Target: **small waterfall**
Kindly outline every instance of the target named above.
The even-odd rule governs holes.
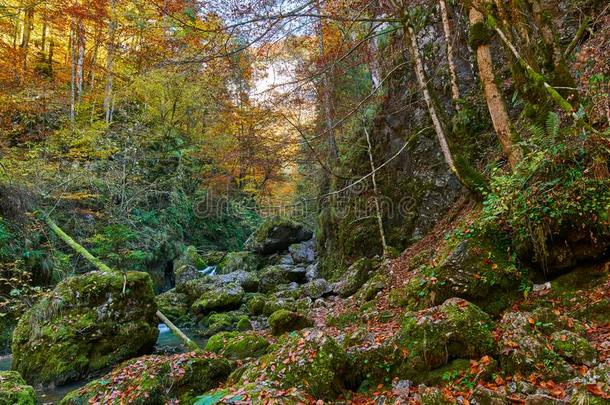
[[[158,324],[159,333],[160,335],[162,334],[171,333],[171,330],[163,323],[159,323],[161,324]]]
[[[215,275],[216,270],[217,266],[213,265],[212,266],[208,266],[205,268],[201,270],[198,270],[200,274],[204,275],[205,276],[211,276]]]

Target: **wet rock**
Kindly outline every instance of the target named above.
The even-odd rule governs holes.
[[[231,252],[227,253],[217,267],[217,274],[226,274],[238,271],[253,272],[257,270],[261,263],[261,258],[257,255],[247,251],[240,252]]]
[[[125,399],[118,398],[117,393],[126,393],[131,403],[148,404],[193,403],[196,397],[200,394],[216,387],[227,378],[232,369],[229,362],[210,353],[198,354],[192,352],[169,356],[146,356],[128,361],[100,379],[92,381],[82,388],[71,392],[61,401],[61,405],[78,405],[90,403],[111,404],[125,403]]]
[[[363,258],[358,260],[350,266],[348,270],[338,282],[333,287],[334,291],[340,296],[345,298],[354,294],[372,277],[379,268],[380,264],[380,259],[375,259]]]
[[[290,311],[284,309],[280,309],[271,314],[268,320],[269,324],[274,335],[280,335],[286,332],[303,329],[314,325],[313,324],[312,320],[305,316],[299,313]]]
[[[246,242],[246,249],[260,254],[269,255],[274,253],[283,251],[293,244],[305,241],[311,239],[313,235],[311,231],[306,230],[302,225],[287,219],[278,217],[266,219],[260,226],[250,237]]]
[[[308,330],[303,333],[287,334],[279,338],[278,342],[270,347],[267,354],[257,361],[246,368],[239,380],[238,386],[247,381],[256,381],[261,376],[265,376],[265,381],[282,389],[295,388],[313,396],[318,399],[331,400],[343,391],[347,360],[345,353],[333,338],[315,330]]]
[[[91,272],[83,275],[68,278],[59,283],[52,293],[25,313],[15,330],[13,341],[13,366],[28,382],[59,385],[81,379],[92,373],[102,370],[126,359],[152,351],[158,335],[155,299],[151,280],[148,274],[139,272]]]
[[[205,347],[205,351],[210,351],[221,355],[227,358],[236,359],[243,359],[262,356],[265,352],[270,343],[266,339],[256,333],[230,332],[222,332],[210,337]]]
[[[229,283],[231,284],[213,285],[196,300],[191,307],[191,309],[194,313],[201,314],[205,314],[212,311],[227,310],[238,308],[241,304],[244,295],[244,291],[242,287],[236,283]]]
[[[34,389],[25,382],[18,372],[14,371],[0,371],[0,405],[36,405],[36,397]]]

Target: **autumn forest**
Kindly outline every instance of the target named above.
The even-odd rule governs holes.
[[[610,404],[610,4],[597,0],[0,0],[0,405],[169,404],[419,404],[440,405],[561,404]]]

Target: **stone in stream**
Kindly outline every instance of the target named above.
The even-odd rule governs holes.
[[[36,397],[34,389],[26,383],[18,372],[14,371],[0,371],[0,405],[36,405]]]
[[[265,255],[269,255],[286,250],[290,245],[311,239],[314,234],[310,231],[305,229],[302,225],[288,219],[279,217],[273,217],[265,220],[246,242],[245,246],[248,250]]]
[[[155,298],[151,279],[148,274],[140,272],[95,272],[65,279],[47,296],[25,313],[18,323],[13,336],[13,367],[30,383],[60,385],[79,380],[130,358],[153,351],[158,335]]]

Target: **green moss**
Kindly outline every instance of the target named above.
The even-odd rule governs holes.
[[[468,39],[468,43],[472,50],[476,50],[480,46],[488,44],[491,40],[493,33],[489,27],[485,22],[478,22],[469,26]]]
[[[269,344],[267,340],[261,336],[255,333],[223,332],[210,337],[206,345],[205,350],[213,352],[232,359],[244,359],[254,357],[259,357],[264,354]]]
[[[89,374],[111,366],[126,359],[152,350],[158,335],[155,300],[151,280],[148,274],[139,272],[113,273],[92,272],[81,276],[64,279],[51,294],[29,310],[20,320],[13,337],[13,366],[29,381],[46,384],[53,383],[60,384],[79,379]]]
[[[333,399],[342,392],[347,362],[346,354],[332,338],[317,331],[313,331],[306,335],[292,334],[283,336],[277,343],[270,347],[268,353],[246,369],[238,382],[242,384],[246,381],[255,381],[261,376],[266,376],[265,380],[284,389],[295,388],[302,390],[316,398],[327,400]]]
[[[586,339],[573,332],[567,331],[557,331],[551,335],[551,341],[554,351],[558,353],[558,354],[576,364],[583,364],[589,366],[595,365],[597,361],[597,352]]]
[[[442,305],[415,313],[406,314],[394,343],[407,353],[407,359],[399,368],[404,375],[416,375],[422,370],[428,370],[444,365],[449,360],[459,358],[477,358],[485,354],[492,354],[497,350],[491,332],[493,325],[489,316],[475,305],[456,298],[445,301]]]
[[[250,330],[252,329],[252,325],[250,321],[247,316],[243,316],[238,321],[236,326],[238,331],[245,331]]]
[[[214,286],[210,289],[202,294],[197,301],[195,301],[191,307],[191,309],[194,313],[205,314],[215,310],[223,310],[236,308],[240,306],[244,295],[243,289],[238,285],[234,283],[224,285]]]
[[[261,294],[257,294],[249,298],[246,303],[247,308],[249,313],[253,315],[261,315],[265,306],[267,300],[266,296]]]
[[[172,356],[147,356],[129,361],[125,363],[100,379],[92,381],[82,388],[70,393],[62,400],[61,405],[79,405],[86,404],[95,398],[99,403],[110,404],[120,404],[126,401],[133,404],[172,403],[178,401],[182,403],[191,403],[196,395],[214,388],[221,382],[225,380],[231,371],[231,365],[227,360],[216,357],[210,354],[185,353]],[[123,392],[126,398],[117,397],[116,392]]]
[[[307,317],[298,313],[280,309],[272,314],[269,318],[268,321],[274,335],[280,335],[286,332],[302,329],[308,327],[313,326],[313,322]]]
[[[20,375],[15,371],[0,371],[0,405],[36,405],[36,397],[34,389],[26,383]]]
[[[241,252],[231,252],[227,253],[218,265],[218,270],[219,274],[227,274],[235,271],[242,270],[248,272],[252,272],[257,270],[261,264],[261,257],[251,252],[243,251]]]
[[[194,321],[189,312],[189,300],[186,294],[175,292],[177,290],[173,289],[156,296],[156,302],[159,310],[173,322],[177,325],[183,326],[184,325],[192,325]]]

